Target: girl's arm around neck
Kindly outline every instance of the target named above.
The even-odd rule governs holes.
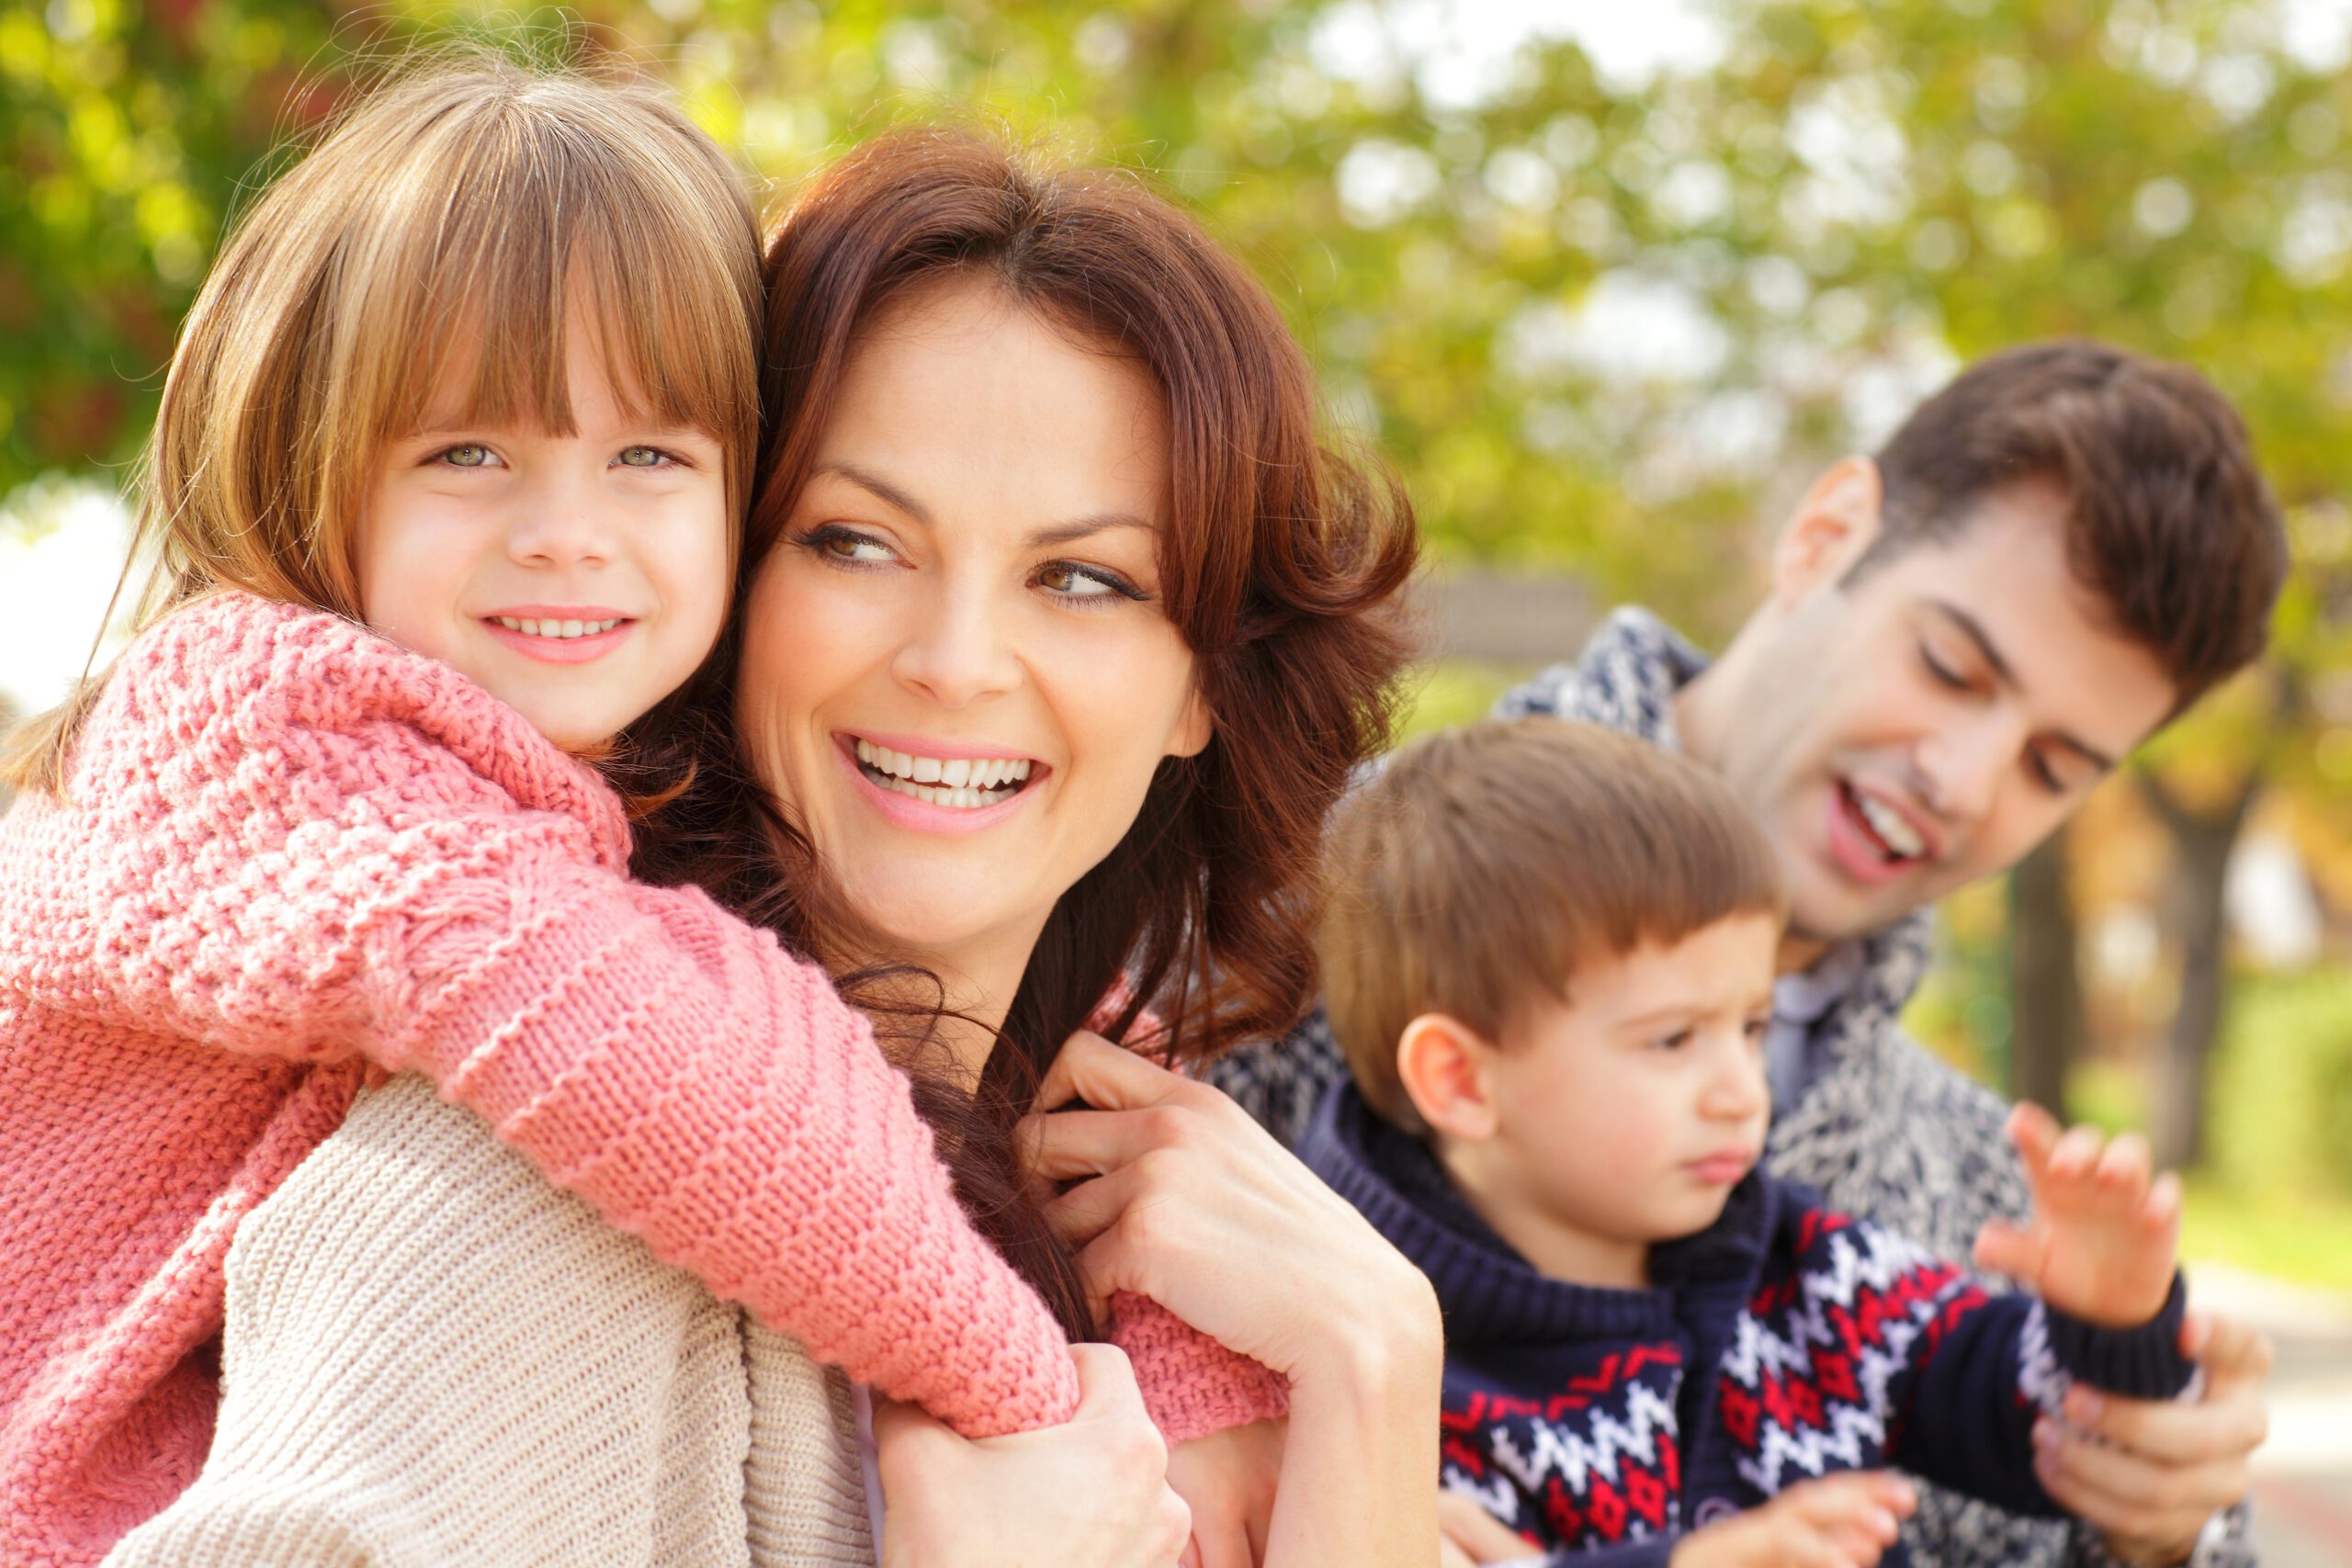
[[[60,814],[59,889],[42,907],[81,966],[57,983],[62,1003],[103,1007],[127,1028],[175,1036],[190,1050],[369,1062],[390,1071],[418,1071],[615,1225],[854,1376],[978,1436],[1066,1419],[1077,1406],[1077,1380],[1063,1337],[1042,1302],[967,1221],[902,1077],[826,977],[694,889],[649,888],[626,878],[627,831],[612,793],[462,677],[334,618],[234,597],[181,613],[140,639],[92,716],[74,761],[81,786]]]

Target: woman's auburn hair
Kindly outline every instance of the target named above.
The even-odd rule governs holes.
[[[150,574],[133,600],[138,628],[211,592],[239,591],[361,620],[357,535],[368,491],[388,445],[440,414],[491,424],[529,416],[558,434],[572,432],[564,334],[573,307],[594,322],[616,395],[650,418],[710,433],[726,452],[730,520],[748,502],[757,431],[760,231],[741,178],[716,143],[650,85],[533,67],[484,51],[410,58],[332,118],[314,146],[238,217],[182,328],[141,468],[133,541],[118,602],[142,564]],[[71,739],[103,678],[19,732],[1,777],[62,794]],[[462,409],[431,407],[448,375],[471,378]]]
[[[1091,1332],[1073,1259],[1046,1227],[1015,1169],[1010,1132],[1061,1043],[1081,1027],[1125,1036],[1148,1018],[1163,1060],[1196,1064],[1239,1042],[1281,1035],[1311,1003],[1321,828],[1358,765],[1385,748],[1398,677],[1413,649],[1402,602],[1419,539],[1405,492],[1385,468],[1340,455],[1319,439],[1317,389],[1307,362],[1262,285],[1191,218],[1127,173],[1042,167],[989,138],[957,128],[887,134],[816,175],[786,211],[767,249],[762,454],[741,564],[738,604],[780,541],[866,326],[896,300],[952,282],[988,288],[1079,339],[1126,356],[1148,374],[1166,403],[1170,486],[1159,562],[1165,610],[1192,651],[1215,733],[1199,755],[1163,759],[1136,821],[1111,852],[1062,897],[1049,917],[977,1091],[943,1073],[914,1070],[919,1098],[970,1213],[1079,1335]],[[684,807],[656,818],[639,865],[664,880],[698,882],[809,953],[871,958],[876,944],[838,940],[858,925],[824,886],[816,851],[756,784],[747,758],[711,757]],[[904,986],[863,983],[902,968],[848,976],[843,988],[911,1038],[929,1010],[903,1005]],[[739,626],[702,701],[708,736],[729,736]]]

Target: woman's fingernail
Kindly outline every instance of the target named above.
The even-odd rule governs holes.
[[[2064,1403],[2069,1418],[2079,1425],[2088,1425],[2098,1420],[2103,1408],[2103,1400],[2092,1391],[2078,1386],[2069,1391]]]

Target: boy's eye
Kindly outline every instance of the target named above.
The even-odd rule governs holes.
[[[1657,1038],[1653,1043],[1659,1050],[1677,1051],[1689,1043],[1692,1036],[1692,1031],[1686,1027],[1672,1031]]]
[[[1743,1032],[1746,1039],[1754,1043],[1761,1043],[1768,1036],[1771,1021],[1770,1013],[1760,1013],[1749,1017],[1744,1022]]]
[[[497,462],[495,456],[487,446],[477,444],[465,444],[447,448],[438,454],[438,460],[453,467],[469,468],[495,466]]]

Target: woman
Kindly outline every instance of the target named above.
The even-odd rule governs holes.
[[[1382,735],[1382,699],[1403,654],[1390,615],[1413,553],[1404,505],[1315,446],[1311,378],[1261,288],[1170,207],[1109,174],[1034,175],[981,141],[925,132],[873,144],[819,178],[771,244],[765,398],[771,426],[746,545],[739,629],[701,707],[723,742],[642,869],[698,882],[822,959],[908,1033],[960,1192],[1079,1337],[1113,1291],[1137,1289],[1289,1381],[1292,1415],[1264,1542],[1267,1562],[1428,1562],[1432,1556],[1437,1321],[1420,1277],[1216,1094],[1081,1033],[1039,1084],[1041,1066],[1090,1019],[1127,1034],[1149,1013],[1156,1055],[1190,1061],[1288,1022],[1311,979],[1303,922],[1320,817]],[[232,1254],[220,1431],[204,1479],[125,1544],[115,1561],[870,1561],[855,1394],[512,1160],[479,1123],[405,1080],[382,1090],[247,1224]],[[883,1418],[884,1562],[1167,1563],[1187,1529],[1115,1364],[1086,1353],[1087,1406],[1069,1427],[967,1445],[911,1416]],[[1075,1096],[1093,1107],[1026,1125],[1042,1171],[1078,1184],[1041,1210],[1013,1168],[1012,1116]],[[930,1027],[910,972],[934,976],[951,1010]],[[1191,1469],[1215,1472],[1257,1440],[1227,1436]]]

